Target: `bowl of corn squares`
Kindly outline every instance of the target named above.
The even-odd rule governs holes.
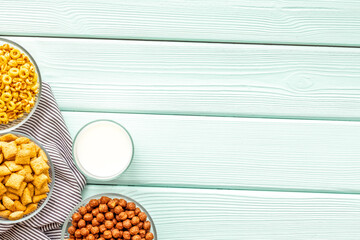
[[[29,53],[20,45],[12,41],[6,39],[0,38],[0,133],[8,132],[24,124],[31,116],[35,111],[39,102],[42,84],[39,69],[35,61]]]
[[[51,160],[47,152],[38,141],[28,135],[17,132],[11,132],[6,134],[0,134],[0,224],[12,224],[24,221],[36,215],[47,203],[52,193],[54,185],[54,168]]]

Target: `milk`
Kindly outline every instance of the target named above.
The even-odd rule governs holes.
[[[122,173],[129,165],[132,159],[133,153],[133,144],[131,138],[126,130],[118,124],[114,122],[105,120],[99,120],[91,123],[85,126],[78,134],[74,143],[74,157],[78,166],[83,173],[93,178],[105,180],[111,179]]]

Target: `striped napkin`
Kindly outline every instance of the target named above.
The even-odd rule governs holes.
[[[86,183],[84,176],[78,171],[73,162],[72,155],[72,141],[60,111],[48,84],[43,83],[42,95],[38,107],[35,112],[25,124],[15,130],[15,131],[32,136],[40,142],[48,152],[54,165],[56,179],[52,195],[46,206],[35,216],[28,220],[15,225],[6,225],[0,224],[0,240],[57,240],[61,239],[61,227],[67,217],[71,211],[81,200],[81,192]]]

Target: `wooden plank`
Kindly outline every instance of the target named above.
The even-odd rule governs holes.
[[[173,43],[142,41],[90,40],[35,38],[12,38],[28,49],[39,63],[43,79],[51,84],[61,109],[66,110],[89,111],[133,112],[140,113],[175,114],[293,118],[338,119],[351,119],[360,120],[360,48],[301,47],[227,44]]]
[[[150,186],[169,186],[244,189],[281,189],[297,191],[315,191],[360,192],[360,144],[358,140],[360,135],[360,122],[354,122],[248,119],[213,117],[175,116],[130,114],[64,112],[64,116],[72,137],[85,123],[98,119],[111,119],[118,122],[128,129],[134,141],[135,149],[134,159],[129,169],[118,179],[108,182],[112,184]]]
[[[156,188],[109,186],[86,186],[83,196],[88,197],[98,193],[114,192],[123,194],[136,200],[146,208],[154,219],[159,239],[170,239],[174,240],[191,239],[204,240],[227,239],[232,240],[245,239],[258,240],[263,239],[286,240],[291,239],[298,240],[302,239],[353,240],[360,239],[360,195],[355,195],[304,193],[266,192],[188,189]]]
[[[8,35],[82,37],[136,39],[177,40],[231,42],[266,43],[320,44],[331,45],[360,45],[360,20],[359,16],[360,2],[355,0],[324,0],[320,1],[288,0],[262,0],[258,1],[246,0],[241,1],[235,0],[222,1],[218,0],[179,0],[173,1],[161,0],[149,1],[145,0],[117,1],[108,0],[50,1],[43,0],[35,1],[9,1],[2,1],[2,5],[6,7],[0,16],[0,33]]]

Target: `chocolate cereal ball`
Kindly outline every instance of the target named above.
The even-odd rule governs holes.
[[[132,226],[134,227],[131,227],[129,231],[131,235],[137,235],[139,232],[139,228],[136,226]]]
[[[112,229],[114,227],[114,223],[112,221],[108,220],[106,220],[105,223],[105,227],[108,229]]]
[[[123,234],[123,238],[126,239],[130,239],[131,237],[130,232],[126,231],[124,231]]]
[[[152,240],[154,238],[153,233],[149,232],[148,232],[145,237],[146,240]]]
[[[123,227],[127,229],[131,228],[132,226],[131,222],[128,218],[127,220],[123,221]]]
[[[85,215],[87,212],[86,206],[85,208],[84,206],[79,208],[79,212],[81,215]]]
[[[136,207],[135,203],[131,202],[128,202],[126,208],[128,210],[134,211],[136,208]]]
[[[141,237],[138,235],[136,235],[132,237],[132,240],[141,240]]]
[[[120,231],[117,229],[113,229],[111,232],[113,237],[115,238],[119,238],[120,236]]]

